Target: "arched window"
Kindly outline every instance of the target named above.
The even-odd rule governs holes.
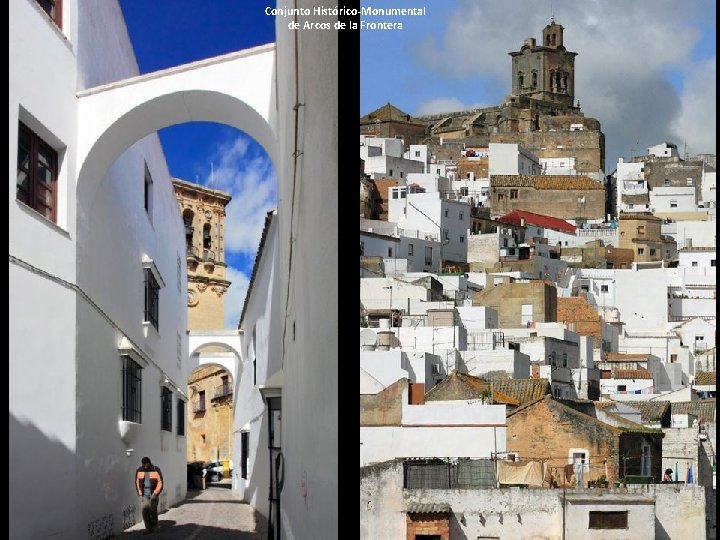
[[[536,88],[537,86],[537,73],[538,72],[534,71],[532,73],[532,88]]]
[[[550,34],[547,34],[546,37],[546,46],[549,46],[550,44]]]
[[[207,223],[203,226],[203,248],[208,249],[210,249],[211,245],[211,225]]]
[[[523,73],[519,73],[518,78],[518,85],[521,90],[524,85],[524,77]]]
[[[191,248],[193,244],[193,234],[194,228],[192,224],[194,217],[194,213],[189,209],[185,209],[183,212],[183,220],[185,232],[186,242],[186,247]]]
[[[554,47],[556,44],[556,35],[554,32],[552,35],[551,43]]]

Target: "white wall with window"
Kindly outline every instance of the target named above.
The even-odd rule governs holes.
[[[106,170],[98,171],[95,186],[78,185],[76,155],[84,126],[78,126],[78,90],[138,75],[137,66],[118,3],[55,2],[55,23],[43,11],[51,2],[17,1],[10,2],[9,147],[11,167],[17,165],[16,185],[9,188],[10,310],[13,314],[9,339],[10,459],[15,465],[8,476],[16,494],[10,499],[11,538],[83,538],[96,529],[117,534],[127,516],[139,519],[136,494],[129,480],[145,452],[164,470],[167,484],[160,503],[162,509],[183,499],[186,488],[184,438],[177,433],[177,414],[173,414],[171,432],[161,431],[161,387],[169,388],[174,408],[187,376],[177,361],[177,335],[186,356],[186,283],[183,271],[180,285],[158,290],[156,307],[159,329],[144,333],[145,282],[144,255],[152,259],[162,277],[175,282],[177,258],[185,252],[182,223],[159,139],[154,133],[134,143]],[[122,343],[131,343],[137,367],[130,371],[141,380],[132,399],[125,395]],[[43,340],[28,339],[28,329],[43,329]],[[146,163],[154,181],[146,192]],[[17,381],[34,381],[32,393]],[[38,81],[52,81],[52,85],[38,86]],[[113,485],[111,497],[102,490]]]
[[[279,344],[270,337],[281,329],[278,313],[279,294],[276,284],[275,266],[277,255],[278,219],[276,213],[270,213],[266,220],[263,238],[252,274],[252,284],[247,293],[240,321],[242,361],[238,368],[235,408],[233,419],[233,463],[238,464],[232,472],[232,491],[267,517],[269,509],[267,496],[270,483],[270,468],[268,460],[268,430],[269,412],[260,390],[264,387],[282,385],[282,371],[278,351]]]
[[[538,157],[522,145],[515,143],[489,143],[489,166],[488,164],[489,175],[538,175],[542,173],[542,168]]]
[[[697,210],[697,205],[696,192],[694,187],[678,186],[680,187],[668,187],[660,186],[650,190],[649,195],[650,205],[654,213],[693,212]]]
[[[422,163],[426,167],[422,172],[429,173],[428,156],[428,149],[427,145],[410,145],[408,151],[403,154],[404,158],[414,161],[418,161]]]
[[[439,266],[440,243],[417,232],[416,236],[392,236],[368,232],[360,231],[360,240],[364,256],[377,256],[385,258],[407,259],[406,272],[434,272],[438,270]],[[411,231],[401,231],[409,234]]]

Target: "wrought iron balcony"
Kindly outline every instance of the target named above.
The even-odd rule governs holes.
[[[233,394],[233,388],[229,385],[218,385],[213,390],[213,399],[218,399],[227,397],[231,397]]]

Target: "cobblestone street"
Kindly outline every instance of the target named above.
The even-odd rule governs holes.
[[[188,496],[184,502],[159,515],[159,531],[148,535],[144,535],[145,528],[142,520],[116,537],[117,539],[146,538],[161,538],[167,540],[259,540],[266,538],[266,524],[264,518],[255,512],[253,508],[231,493],[229,482],[214,484],[202,491],[188,491]]]

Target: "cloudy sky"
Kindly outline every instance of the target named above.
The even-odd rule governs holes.
[[[687,153],[715,152],[716,46],[715,3],[709,0],[583,0],[552,0],[555,20],[564,26],[565,48],[578,54],[575,61],[576,96],[585,115],[599,119],[606,137],[606,173],[613,172],[618,157],[645,153],[648,146],[667,140],[676,143],[682,154],[687,143]],[[518,51],[527,37],[541,38],[541,31],[550,19],[550,0],[447,0],[421,3],[409,0],[393,0],[393,6],[427,7],[427,17],[403,18],[403,31],[363,31],[361,38],[361,71],[360,116],[388,102],[413,115],[500,104],[511,88],[511,51]]]
[[[225,125],[201,122],[194,122],[169,127],[160,131],[159,135],[171,175],[178,178],[228,192],[233,197],[226,210],[225,239],[227,278],[232,284],[225,298],[225,328],[237,328],[265,218],[266,212],[277,206],[277,182],[272,164],[263,148],[244,133]],[[274,6],[274,0],[215,0],[208,2],[193,0],[119,0],[141,73],[147,73],[275,41],[275,19],[264,14],[266,6]]]

